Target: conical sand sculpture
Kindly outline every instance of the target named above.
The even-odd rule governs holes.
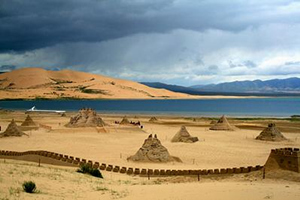
[[[27,135],[21,131],[16,124],[13,118],[10,124],[9,124],[7,128],[4,132],[0,134],[0,137],[9,137],[13,136],[20,137],[23,135]]]
[[[144,142],[143,146],[138,150],[136,154],[127,158],[129,160],[136,161],[165,162],[174,161],[181,162],[181,161],[178,157],[174,157],[170,155],[167,149],[161,144],[160,140],[158,140],[156,134],[153,138],[152,133]]]
[[[287,140],[282,134],[279,130],[274,123],[272,123],[268,124],[268,127],[263,130],[256,138],[258,140],[274,141],[278,141]]]
[[[120,123],[120,124],[125,125],[131,124],[130,123],[127,117],[125,116]]]
[[[82,108],[76,116],[71,117],[70,121],[67,125],[66,123],[66,127],[102,127],[105,125],[106,125],[100,116],[98,116],[96,112],[92,109],[88,108]]]
[[[159,120],[155,117],[151,117],[149,121],[150,122],[155,122]]]
[[[178,142],[193,143],[199,141],[198,137],[192,137],[187,130],[185,126],[182,126],[181,128],[175,135],[172,139],[171,142]]]
[[[216,124],[216,122],[217,121],[213,120],[209,123],[212,125]]]
[[[225,116],[224,115],[209,129],[212,130],[230,130],[232,131],[236,129],[236,127],[229,124],[229,123]]]
[[[36,127],[37,125],[28,114],[25,120],[21,125],[22,126],[29,126]]]

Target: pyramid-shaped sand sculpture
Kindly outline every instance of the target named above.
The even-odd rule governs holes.
[[[282,134],[279,130],[274,123],[272,123],[268,124],[268,127],[263,130],[256,138],[258,140],[275,141],[280,141],[287,140]]]
[[[217,121],[213,120],[209,123],[212,125],[216,124],[216,122]]]
[[[156,162],[165,162],[174,161],[181,162],[181,161],[178,157],[174,157],[170,155],[167,149],[162,145],[160,141],[157,137],[156,134],[153,138],[152,133],[144,142],[143,146],[138,150],[136,154],[127,158],[128,160],[137,161]]]
[[[22,126],[23,126],[30,127],[28,126],[33,127],[37,127],[38,126],[32,119],[28,114],[25,120],[21,125]]]
[[[98,116],[96,112],[93,109],[89,108],[82,108],[78,113],[78,114],[72,117],[71,118],[69,123],[65,125],[67,126],[65,127],[102,127],[106,125],[100,116]]]
[[[7,128],[4,132],[0,134],[0,137],[13,137],[11,136],[21,137],[23,135],[27,135],[19,129],[14,120],[13,118],[10,124],[9,124]]]
[[[155,122],[159,120],[155,117],[151,117],[149,121],[150,122]]]
[[[191,143],[199,141],[198,137],[192,137],[187,130],[185,126],[182,126],[180,129],[175,135],[172,139],[171,142],[180,142]]]
[[[232,131],[236,129],[236,127],[229,124],[229,123],[225,116],[224,115],[209,129],[212,130],[228,130]]]
[[[125,116],[120,123],[120,124],[125,125],[129,125],[130,123],[127,117]]]

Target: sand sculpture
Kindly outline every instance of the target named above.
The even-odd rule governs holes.
[[[23,135],[27,135],[23,132],[22,132],[16,124],[13,118],[10,124],[9,124],[7,128],[4,132],[0,134],[0,137],[9,137],[13,136],[20,137]]]
[[[68,127],[102,127],[106,125],[100,116],[98,116],[96,112],[93,109],[89,108],[82,108],[78,113],[78,114],[72,117],[71,118],[69,123],[64,126]]]
[[[230,130],[232,131],[236,129],[236,127],[229,124],[229,123],[226,117],[224,115],[209,129],[212,130]]]
[[[150,122],[155,122],[159,120],[155,117],[151,117],[149,121]]]
[[[270,171],[274,170],[281,169],[292,171],[300,173],[300,152],[299,148],[282,148],[278,149],[272,149],[267,161],[265,165],[266,170]]]
[[[39,125],[35,123],[29,115],[28,114],[26,118],[19,128],[21,129],[19,130],[26,131],[31,130],[35,130],[39,129]]]
[[[209,123],[212,125],[216,124],[216,122],[217,121],[213,120]]]
[[[175,135],[172,139],[171,142],[178,142],[193,143],[199,141],[198,137],[192,137],[187,130],[185,126],[182,126],[180,129]]]
[[[268,127],[263,130],[256,138],[258,140],[274,141],[278,141],[287,140],[282,134],[279,130],[274,123],[272,123],[268,124]]]
[[[32,119],[28,114],[26,118],[24,121],[21,125],[22,126],[30,126],[34,127],[38,126]]]
[[[162,145],[155,133],[154,138],[151,133],[146,140],[145,140],[143,145],[142,146],[137,152],[136,154],[127,158],[127,160],[137,161],[164,162],[174,161],[181,162],[181,161],[178,157],[174,157],[170,155],[167,149]]]
[[[120,123],[120,124],[125,125],[129,125],[130,123],[127,117],[125,116]]]

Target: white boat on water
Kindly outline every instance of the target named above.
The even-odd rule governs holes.
[[[35,108],[37,107],[34,106],[30,109],[26,110],[26,113],[31,112],[40,112],[53,113],[57,113],[61,114],[66,112],[67,111],[59,110],[40,110]]]

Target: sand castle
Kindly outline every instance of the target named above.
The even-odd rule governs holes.
[[[9,137],[13,136],[20,137],[23,135],[27,135],[26,134],[22,132],[16,124],[13,118],[10,124],[9,124],[7,128],[4,132],[0,134],[0,137]]]
[[[127,117],[125,116],[120,123],[120,124],[125,125],[131,124],[130,123]]]
[[[39,125],[33,121],[31,117],[30,117],[28,114],[26,118],[19,128],[23,131],[32,130],[37,130],[39,127]]]
[[[272,149],[267,161],[265,165],[266,170],[271,170],[282,169],[296,172],[300,173],[300,152],[299,148],[281,148],[279,149]]]
[[[155,122],[159,120],[155,117],[151,117],[149,121],[150,122]]]
[[[278,141],[287,140],[282,134],[279,130],[274,123],[272,123],[268,124],[268,127],[263,130],[256,138],[258,140],[274,141]]]
[[[180,129],[175,135],[172,139],[171,142],[178,142],[193,143],[199,141],[198,137],[192,137],[187,130],[185,126],[182,126]]]
[[[166,148],[160,142],[155,133],[154,138],[151,133],[148,138],[144,141],[144,143],[140,149],[138,150],[136,154],[127,158],[127,160],[138,161],[142,161],[159,162],[163,162],[176,161],[181,162],[181,160],[179,158],[171,156]]]
[[[236,129],[236,127],[232,125],[230,125],[230,124],[225,116],[224,115],[209,129],[212,130],[228,130],[232,131]]]
[[[100,116],[98,116],[96,112],[93,109],[89,108],[84,108],[80,110],[78,114],[72,117],[71,118],[69,123],[64,126],[68,127],[102,127],[105,125],[106,125]]]

